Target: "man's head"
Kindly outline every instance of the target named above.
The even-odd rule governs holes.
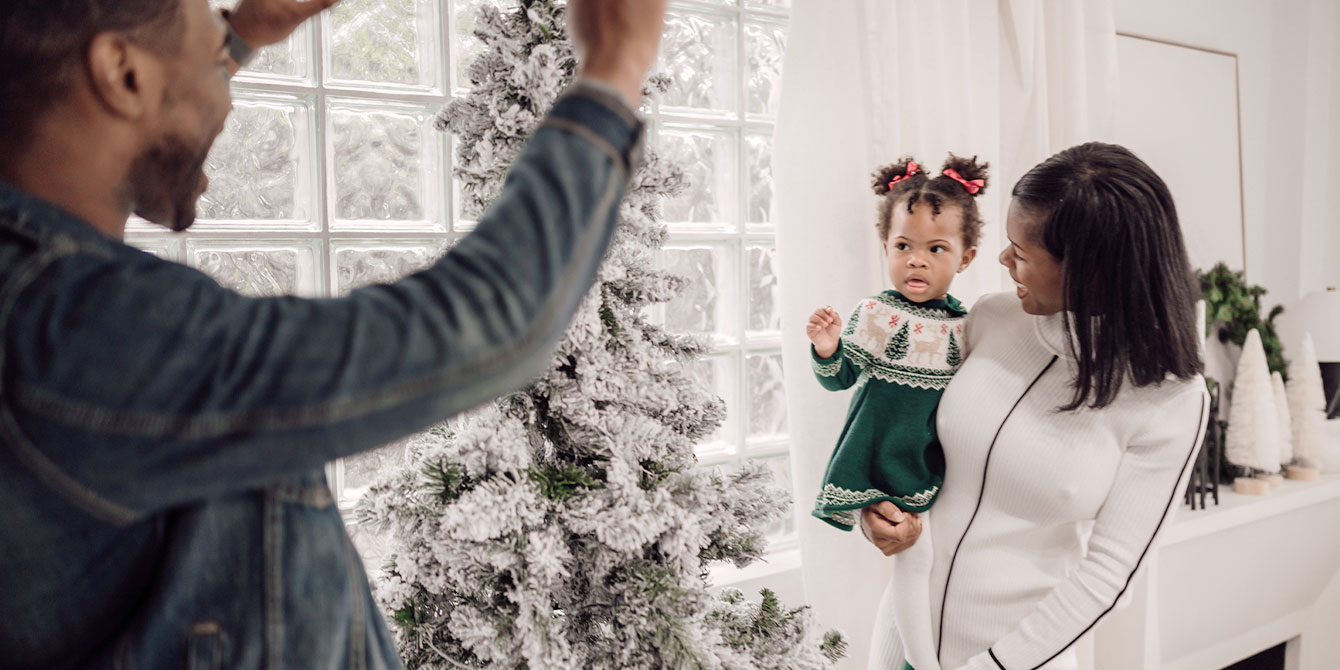
[[[225,29],[205,0],[6,0],[0,4],[0,150],[13,157],[42,149],[42,142],[64,134],[89,142],[88,158],[116,163],[96,172],[99,176],[114,175],[117,198],[148,220],[182,230],[194,220],[196,200],[204,189],[203,162],[230,108]]]

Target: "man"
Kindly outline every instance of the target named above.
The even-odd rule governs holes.
[[[506,187],[472,234],[433,267],[390,286],[368,287],[339,300],[250,299],[226,290],[199,272],[134,250],[120,241],[129,212],[178,230],[190,226],[204,184],[203,161],[226,116],[236,39],[255,49],[281,40],[304,20],[337,0],[243,0],[225,25],[203,0],[7,0],[0,4],[0,666],[7,668],[395,668],[400,664],[321,472],[324,463],[389,441],[524,384],[539,373],[593,277],[607,246],[642,128],[633,113],[659,40],[665,0],[570,0],[570,25],[581,59],[580,81],[563,97],[517,159]]]

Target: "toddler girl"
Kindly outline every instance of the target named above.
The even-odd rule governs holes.
[[[874,191],[881,196],[877,224],[893,288],[862,300],[853,310],[844,329],[836,312],[830,307],[817,309],[805,327],[812,344],[812,367],[821,385],[833,391],[857,386],[812,514],[833,526],[848,531],[854,526],[860,509],[887,500],[908,513],[919,513],[931,507],[944,476],[944,458],[935,433],[935,410],[940,396],[962,360],[964,308],[947,292],[955,275],[968,267],[974,257],[982,222],[975,199],[986,190],[988,164],[951,155],[938,175],[930,176],[910,157],[875,171]]]

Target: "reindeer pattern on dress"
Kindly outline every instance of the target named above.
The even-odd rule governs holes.
[[[944,348],[945,338],[934,336],[930,339],[918,339],[914,337],[911,341],[911,348],[905,360],[909,362],[917,362],[928,365],[933,365],[938,357],[942,363],[946,359]]]
[[[934,369],[954,369],[960,361],[955,353],[956,340],[961,341],[962,333],[961,319],[947,321],[903,310],[877,300],[865,300],[853,311],[844,333],[853,345],[869,353],[872,359],[883,360],[885,364]]]

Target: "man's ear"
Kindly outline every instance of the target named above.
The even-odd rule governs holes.
[[[965,250],[960,265],[956,271],[962,273],[971,263],[974,260],[977,253],[977,247],[973,246]]]
[[[141,117],[156,107],[161,99],[164,73],[160,64],[145,50],[130,43],[124,36],[105,31],[95,36],[89,45],[86,57],[87,74],[94,97],[112,114],[127,119],[133,119]]]

